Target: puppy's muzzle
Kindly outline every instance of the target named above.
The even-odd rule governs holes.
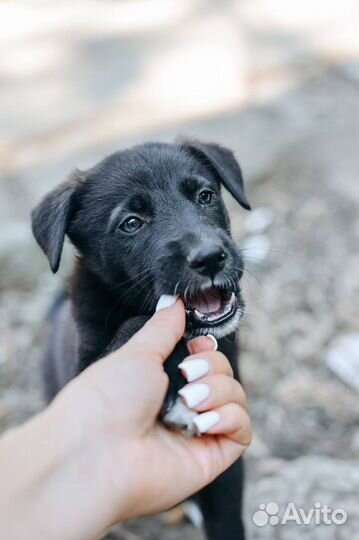
[[[188,287],[184,292],[183,298],[186,308],[188,337],[209,333],[221,337],[234,330],[238,325],[242,315],[242,303],[239,286],[239,280],[241,276],[240,260],[237,267],[219,237],[191,247],[186,258],[187,266],[190,271],[189,280],[194,279],[197,284]],[[237,272],[229,271],[234,265]]]

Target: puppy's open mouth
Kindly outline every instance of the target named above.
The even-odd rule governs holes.
[[[187,332],[192,336],[211,333],[217,337],[222,337],[236,329],[242,316],[242,310],[243,304],[239,292],[235,292],[227,289],[213,286],[192,295],[186,295],[185,301],[187,321]]]
[[[217,326],[230,318],[233,314],[236,308],[236,298],[235,293],[219,289],[219,288],[212,287],[188,298],[186,304],[186,314],[204,326]]]

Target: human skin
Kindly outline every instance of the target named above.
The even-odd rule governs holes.
[[[241,456],[251,440],[251,431],[245,396],[241,385],[235,380],[227,359],[213,348],[213,341],[204,336],[190,343],[191,352],[183,369],[184,376],[191,378],[190,362],[199,358],[207,362],[208,372],[187,386],[187,395],[196,394],[195,384],[206,385],[208,397],[192,408],[205,416],[210,411],[218,413],[209,417],[213,424],[202,437],[185,438],[182,434],[169,430],[156,421],[169,383],[162,365],[184,333],[185,315],[183,303],[178,299],[172,306],[157,312],[133,338],[120,349],[92,365],[65,387],[45,410],[23,425],[4,434],[0,441],[0,519],[2,536],[8,540],[22,540],[27,537],[39,540],[86,540],[98,538],[112,525],[130,518],[158,512],[170,508],[208,484]]]

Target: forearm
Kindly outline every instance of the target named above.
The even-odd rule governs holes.
[[[101,466],[104,461],[104,449],[94,441],[87,438],[86,427],[76,415],[71,402],[71,392],[61,397],[50,407],[22,426],[10,431],[0,439],[0,520],[2,537],[8,540],[22,540],[27,537],[35,538],[39,540],[88,540],[95,537],[107,526],[112,516],[106,515],[106,508],[99,509],[95,503],[108,496],[108,479]],[[114,511],[109,504],[109,512]]]

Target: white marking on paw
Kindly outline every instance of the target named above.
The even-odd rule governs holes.
[[[190,500],[183,503],[183,509],[184,513],[189,520],[195,527],[199,529],[203,527],[203,516],[201,511],[198,505],[193,501],[190,501]]]
[[[173,428],[184,432],[186,435],[190,436],[199,435],[198,430],[194,423],[193,424],[193,419],[198,416],[196,412],[187,407],[181,398],[177,398],[177,399],[173,407],[166,414],[163,418],[164,423]]]

